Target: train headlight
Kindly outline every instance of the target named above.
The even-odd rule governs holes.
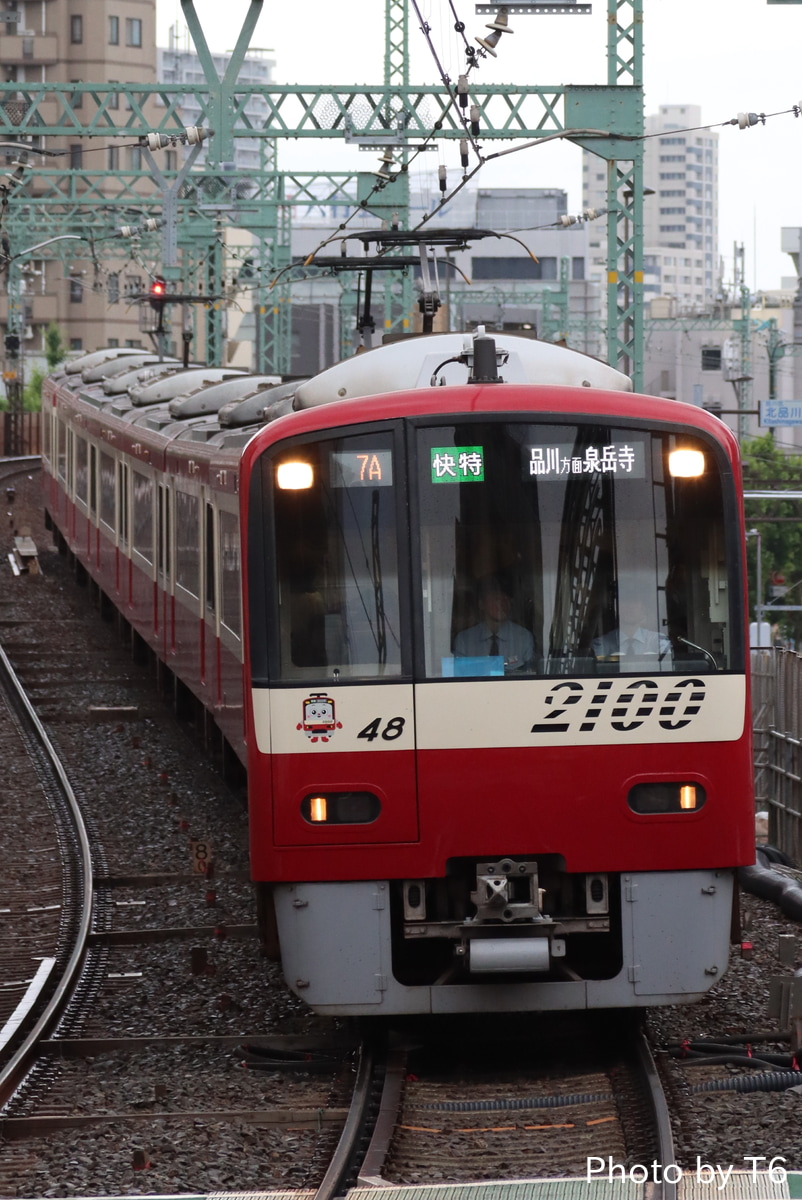
[[[276,477],[278,488],[282,490],[302,490],[312,488],[314,476],[312,465],[308,462],[296,461],[287,461],[279,464],[277,468]]]
[[[687,811],[697,811],[705,804],[706,794],[704,788],[698,783],[661,783],[641,783],[632,788],[628,795],[628,806],[637,814],[666,814]]]
[[[669,453],[668,459],[669,465],[669,471],[672,477],[689,478],[699,477],[705,473],[705,462],[704,455],[699,449],[676,449]]]
[[[301,816],[310,824],[338,825],[367,824],[377,820],[381,810],[381,802],[375,794],[362,791],[322,792],[306,795],[301,803]]]

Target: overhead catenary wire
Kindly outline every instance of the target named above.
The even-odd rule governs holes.
[[[444,195],[429,213],[425,214],[415,229],[420,229],[447,206],[450,202],[476,175],[488,162],[557,140],[577,138],[604,138],[615,136],[623,141],[644,142],[652,138],[666,135],[666,130],[635,135],[623,135],[610,130],[594,129],[565,129],[487,155],[480,153],[480,161],[470,172],[466,171],[458,184]],[[802,113],[802,101],[789,108],[772,113],[741,112],[735,117],[708,124],[671,131],[672,135],[697,131],[736,126],[742,130],[784,115],[792,115],[797,119]],[[307,259],[308,263],[322,249],[336,238],[337,233],[346,228],[352,219],[367,207],[367,202],[363,201],[338,228],[331,237],[323,240]],[[421,148],[430,142],[442,125],[442,121],[437,121]],[[412,0],[419,18],[424,25],[416,0]],[[445,85],[453,101],[449,79]],[[273,279],[272,287],[287,267]],[[596,215],[601,216],[607,210],[599,210]],[[470,141],[475,145],[473,133]],[[551,225],[536,228],[550,228]],[[405,164],[400,170],[407,169]]]

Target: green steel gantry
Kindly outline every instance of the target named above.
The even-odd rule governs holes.
[[[150,132],[174,139],[185,134],[181,104],[190,96],[200,111],[199,126],[215,132],[204,143],[207,158],[176,187],[177,172],[159,168],[160,186],[147,150],[140,166],[120,171],[82,163],[66,168],[35,168],[35,188],[8,192],[4,224],[11,260],[45,238],[67,232],[97,241],[120,227],[120,213],[133,208],[142,218],[167,212],[161,248],[141,242],[140,252],[184,279],[186,289],[202,267],[210,296],[222,292],[221,224],[234,223],[254,234],[260,338],[257,342],[260,368],[289,370],[289,304],[279,287],[269,292],[270,279],[289,263],[289,215],[292,207],[333,203],[360,204],[382,215],[390,208],[407,221],[409,180],[406,172],[377,194],[375,176],[366,172],[322,173],[280,172],[277,145],[284,138],[347,139],[397,147],[402,159],[425,139],[456,141],[464,136],[452,92],[444,84],[411,85],[408,78],[408,0],[385,0],[385,77],[382,86],[242,85],[236,79],[264,0],[252,0],[224,77],[219,78],[192,1],[180,1],[204,70],[205,84],[43,83],[0,83],[0,141],[64,138],[74,145],[136,145]],[[471,101],[478,107],[482,144],[507,139],[520,143],[560,135],[606,160],[608,171],[607,347],[609,360],[631,374],[637,388],[642,380],[643,330],[643,187],[642,0],[608,0],[607,85],[594,86],[483,85],[471,76]],[[260,169],[249,173],[243,195],[227,169],[239,138],[256,139],[263,144]],[[207,357],[220,357],[222,312],[213,306],[207,319]],[[16,272],[9,271],[11,313],[18,311]],[[247,104],[257,94],[264,112],[257,120]],[[525,13],[536,6],[509,3],[510,13]],[[385,323],[397,320],[394,310],[385,312]]]

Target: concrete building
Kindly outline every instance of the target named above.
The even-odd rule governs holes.
[[[23,0],[5,0],[6,6],[0,14],[0,57],[4,81],[22,83],[115,81],[150,84],[156,81],[155,0]],[[26,257],[23,278],[23,352],[34,355],[43,349],[43,333],[50,321],[58,322],[70,347],[80,349],[105,344],[149,344],[147,337],[139,331],[138,311],[124,304],[125,291],[146,289],[147,282],[141,269],[125,266],[129,251],[121,252],[118,264],[104,253],[103,262],[93,262],[84,243],[70,261]],[[139,167],[138,146],[122,149],[109,139],[103,166],[112,173]],[[68,149],[67,166],[80,170],[86,148],[78,138],[68,144],[53,138],[47,140],[47,149]],[[56,99],[43,101],[38,110],[45,125],[56,122],[61,108]],[[32,158],[26,182],[29,193],[36,194],[42,187],[36,176],[37,159]],[[94,101],[77,93],[72,106],[79,111],[85,108],[87,120],[94,111]],[[123,98],[109,104],[110,116],[119,108],[121,125],[126,119]],[[7,301],[5,296],[0,297],[0,325],[7,325]],[[91,162],[95,167],[99,156],[94,153]],[[24,100],[7,99],[7,105]],[[109,195],[116,190],[109,181]],[[10,150],[3,161],[15,156]]]
[[[710,311],[719,291],[718,242],[718,134],[701,127],[701,108],[696,105],[661,105],[657,113],[646,117],[646,135],[644,162],[644,187],[651,190],[644,196],[644,287],[646,299],[663,298],[671,300],[675,316]],[[607,171],[603,160],[587,151],[583,153],[583,207],[602,207],[607,199]],[[599,221],[591,241],[591,278],[601,280],[606,270],[606,229]]]

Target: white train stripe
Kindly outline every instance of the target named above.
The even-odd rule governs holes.
[[[496,683],[454,681],[447,689],[429,683],[415,689],[419,749],[451,749],[602,745],[735,741],[744,732],[746,684],[744,676],[657,676],[610,678],[606,677],[522,680],[507,680]]]
[[[737,741],[744,733],[746,685],[745,676],[708,674],[476,681],[434,681],[416,685],[398,684],[252,690],[257,746],[262,753],[312,754],[366,751],[421,750],[634,744]]]

